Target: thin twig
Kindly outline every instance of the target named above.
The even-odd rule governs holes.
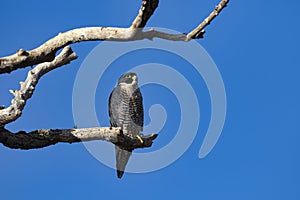
[[[200,25],[188,34],[187,35],[186,41],[188,41],[192,39],[201,38],[203,38],[203,34],[205,33],[204,28],[209,25],[212,20],[217,16],[218,16],[221,11],[226,7],[229,2],[229,0],[221,0],[221,1],[210,14]]]

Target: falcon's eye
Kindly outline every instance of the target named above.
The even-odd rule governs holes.
[[[126,78],[131,78],[131,75],[126,75]]]

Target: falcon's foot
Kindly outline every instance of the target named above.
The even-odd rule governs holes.
[[[136,136],[139,140],[142,144],[144,142],[140,136],[141,135],[136,135]]]

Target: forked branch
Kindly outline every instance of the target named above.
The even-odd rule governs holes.
[[[22,49],[18,50],[15,54],[1,58],[0,59],[0,74],[5,73],[9,73],[20,68],[23,68],[27,66],[32,66],[39,63],[52,61],[55,57],[56,52],[68,45],[84,41],[106,40],[109,41],[127,41],[158,38],[176,41],[187,41],[198,38],[202,38],[204,33],[204,28],[224,9],[230,0],[222,0],[210,15],[196,28],[187,34],[173,34],[165,33],[153,30],[142,32],[147,22],[154,12],[158,5],[158,0],[143,0],[142,5],[137,16],[129,28],[101,27],[90,27],[74,29],[63,33],[61,33],[35,49],[26,51]]]
[[[49,62],[45,62],[38,65],[36,67],[29,71],[26,79],[24,82],[20,82],[20,89],[15,91],[11,90],[9,91],[15,96],[11,101],[11,105],[6,108],[2,108],[0,111],[0,127],[13,121],[20,117],[23,109],[27,101],[31,97],[40,78],[48,72],[54,69],[67,64],[73,60],[77,58],[77,56],[68,45],[62,51],[53,61]]]

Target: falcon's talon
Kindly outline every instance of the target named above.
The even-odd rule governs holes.
[[[142,144],[143,142],[144,144],[144,142],[140,136],[141,135],[136,135],[136,136]]]

